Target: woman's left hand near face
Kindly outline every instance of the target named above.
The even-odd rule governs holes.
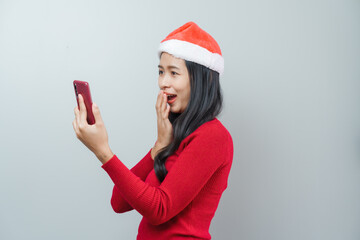
[[[76,106],[74,110],[75,114],[75,118],[72,124],[77,137],[86,147],[92,151],[103,164],[107,161],[112,158],[113,154],[109,146],[108,141],[108,135],[103,121],[101,117],[99,109],[96,104],[92,104],[92,109],[95,119],[95,124],[89,125],[87,121],[87,114],[85,104],[82,96],[79,93],[79,102],[80,110]]]

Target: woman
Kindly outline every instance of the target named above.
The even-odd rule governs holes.
[[[130,170],[114,155],[109,147],[107,133],[97,106],[93,103],[93,111],[96,123],[90,126],[86,121],[86,112],[83,100],[79,96],[80,110],[75,107],[75,118],[73,126],[77,136],[100,160],[104,169],[115,184],[111,201],[114,212],[121,213],[135,209],[143,216],[139,227],[137,239],[211,239],[209,228],[222,194],[227,186],[227,181],[233,158],[233,145],[231,135],[216,117],[220,112],[222,104],[222,99],[219,81],[219,75],[223,70],[224,64],[219,45],[212,37],[193,22],[189,22],[172,32],[160,43],[159,52],[160,57],[158,82],[160,89],[156,104],[158,136],[155,144],[144,158]]]

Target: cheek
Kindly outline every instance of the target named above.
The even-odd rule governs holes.
[[[176,81],[176,86],[175,84],[173,85],[175,89],[178,93],[180,96],[181,94],[181,100],[187,104],[190,98],[190,83],[188,78],[181,78],[183,79],[178,79],[177,83]]]
[[[187,80],[186,90],[188,98],[189,100],[191,93],[191,91],[190,82],[191,81]]]
[[[186,94],[187,98],[190,98],[190,88],[189,86],[186,90]]]
[[[183,99],[186,103],[187,105],[190,99],[190,88],[189,87],[185,89],[184,90],[184,99]]]

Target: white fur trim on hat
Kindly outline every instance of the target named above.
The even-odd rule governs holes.
[[[159,57],[162,52],[166,52],[176,57],[186,60],[198,63],[207,67],[222,74],[224,70],[224,60],[221,55],[217,53],[213,53],[206,49],[198,45],[189,42],[173,39],[161,42],[158,51]]]

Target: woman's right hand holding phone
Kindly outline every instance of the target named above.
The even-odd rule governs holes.
[[[170,122],[168,117],[170,112],[170,107],[167,103],[167,95],[161,90],[158,95],[157,98],[156,106],[157,120],[157,140],[154,146],[151,151],[151,155],[152,159],[154,159],[158,152],[163,148],[170,144],[173,139],[173,130],[171,122]]]

